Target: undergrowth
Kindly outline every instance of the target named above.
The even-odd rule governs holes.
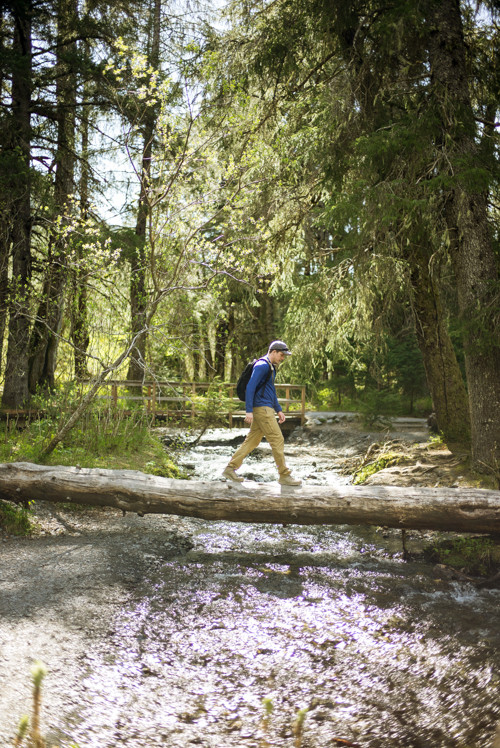
[[[368,389],[364,391],[360,390],[350,395],[339,392],[334,383],[330,381],[316,387],[312,393],[313,406],[319,410],[354,412],[360,413],[368,423],[373,419],[385,417],[410,416],[415,417],[427,417],[432,410],[432,402],[429,396],[422,396],[410,401],[403,394],[396,392],[391,392]]]
[[[427,560],[436,563],[441,563],[468,574],[487,576],[497,571],[500,567],[500,544],[494,542],[492,538],[485,536],[460,536],[453,538],[446,538],[442,539],[439,536],[424,548],[424,555]]]
[[[28,536],[33,532],[36,526],[28,507],[21,506],[5,501],[0,501],[0,528],[9,535],[16,536]]]
[[[372,475],[388,467],[399,464],[404,457],[400,454],[392,453],[388,452],[383,454],[375,460],[364,466],[355,472],[352,482],[354,484],[362,484]]]
[[[49,415],[32,421],[23,428],[12,422],[0,425],[0,462],[29,462],[33,463],[94,468],[130,469],[167,477],[181,477],[181,472],[167,453],[164,446],[151,428],[147,415],[141,412],[127,416],[119,413],[94,409],[83,416],[81,420],[67,435],[47,459],[42,459],[43,448],[56,432],[59,420]]]
[[[120,411],[95,406],[88,411],[66,437],[46,459],[42,459],[43,450],[69,412],[64,412],[63,403],[59,411],[53,405],[45,410],[43,417],[38,417],[25,424],[11,420],[0,424],[0,463],[16,462],[122,470],[129,469],[165,477],[182,478],[183,474],[166,450],[163,444],[153,430],[147,413],[140,411],[127,415]],[[29,535],[36,531],[36,523],[27,506],[18,506],[12,502],[0,501],[0,527],[6,534],[18,536]],[[71,511],[79,508],[71,503]]]

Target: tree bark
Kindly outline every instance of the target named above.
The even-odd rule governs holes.
[[[71,324],[70,335],[73,346],[74,366],[75,379],[86,379],[90,378],[87,361],[87,353],[90,342],[88,311],[88,292],[83,261],[85,257],[79,242],[76,248],[76,262],[71,273]],[[90,176],[89,153],[89,123],[91,115],[84,103],[90,99],[90,89],[88,80],[83,82],[81,123],[80,130],[81,139],[79,197],[80,201],[80,220],[85,227],[89,215],[90,202],[89,197],[89,180]],[[90,46],[88,40],[83,40],[82,45],[83,52],[86,59],[90,59]]]
[[[9,158],[6,163],[0,161],[0,188],[2,195],[0,202],[0,366],[3,359],[3,350],[6,325],[8,317],[8,275],[10,252],[11,230],[12,211],[9,203],[10,187]],[[3,33],[0,33],[0,58],[5,60],[7,56],[6,39]],[[5,91],[5,70],[3,67],[0,71],[0,91]],[[5,22],[4,13],[0,8],[0,24],[3,29]]]
[[[146,250],[148,219],[150,215],[149,198],[153,142],[157,119],[157,112],[155,107],[147,107],[145,117],[140,192],[135,234],[137,238],[137,243],[133,251],[130,270],[130,296],[131,318],[131,332],[136,341],[130,357],[127,378],[132,381],[142,380],[144,376],[146,355],[147,335],[147,296],[146,275],[147,271]],[[154,70],[158,69],[159,58],[161,8],[162,0],[153,0],[151,38],[149,61],[150,67]]]
[[[29,400],[28,379],[28,347],[30,326],[29,305],[31,270],[31,180],[30,176],[31,132],[32,44],[31,36],[32,12],[31,1],[27,1],[13,11],[14,29],[12,50],[14,56],[12,78],[12,129],[10,146],[13,174],[12,181],[11,216],[12,278],[9,297],[9,314],[8,343],[2,405],[11,408],[21,408]]]
[[[414,243],[411,260],[412,309],[414,313],[417,340],[422,357],[438,427],[448,443],[470,446],[470,422],[467,393],[448,330],[437,281],[429,269],[429,254],[423,246],[420,252]]]
[[[275,484],[204,482],[174,480],[145,474],[137,471],[42,466],[28,463],[0,464],[0,498],[13,501],[42,500],[109,506],[140,514],[169,514],[215,520],[242,522],[318,525],[328,524],[381,525],[390,527],[490,533],[500,533],[500,491],[465,489],[376,486],[345,486],[338,489],[326,486],[307,486],[296,489]]]
[[[500,464],[500,350],[499,331],[494,319],[498,308],[497,287],[499,270],[487,213],[487,190],[474,185],[469,173],[477,166],[478,148],[475,139],[475,124],[468,83],[464,38],[458,0],[433,0],[430,5],[429,52],[431,71],[431,88],[439,119],[440,130],[437,134],[437,144],[443,154],[444,173],[448,173],[451,184],[443,198],[444,210],[457,282],[458,301],[464,330],[464,346],[471,418],[472,450],[473,462],[476,468],[497,471]]]
[[[29,378],[29,389],[32,394],[40,387],[47,390],[54,389],[57,351],[63,311],[65,285],[67,278],[67,249],[64,237],[59,234],[68,222],[71,210],[69,202],[74,189],[76,98],[77,83],[74,68],[74,57],[76,53],[73,26],[76,20],[77,8],[76,0],[58,0],[58,11],[56,103],[57,131],[56,173],[54,187],[54,200],[57,212],[55,217],[61,221],[50,240],[47,271],[37,315],[30,339]]]
[[[2,216],[0,219],[0,367],[3,357],[4,339],[8,316],[9,280],[8,275],[10,251],[10,238],[11,232],[7,216]]]

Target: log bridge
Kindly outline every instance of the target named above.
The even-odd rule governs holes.
[[[439,488],[379,486],[318,486],[286,487],[273,483],[204,482],[163,478],[136,471],[36,465],[29,463],[0,463],[0,499],[15,501],[42,500],[113,507],[138,514],[167,514],[233,522],[317,525],[375,525],[406,529],[425,529],[464,532],[500,534],[500,491],[469,488]]]

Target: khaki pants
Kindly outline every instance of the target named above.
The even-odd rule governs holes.
[[[284,438],[276,419],[275,413],[273,408],[265,406],[255,407],[253,411],[253,419],[250,430],[243,443],[234,454],[228,465],[231,468],[236,470],[240,467],[245,457],[258,446],[264,436],[266,438],[271,447],[273,456],[280,476],[289,475],[291,471],[287,467],[285,463],[284,450]]]

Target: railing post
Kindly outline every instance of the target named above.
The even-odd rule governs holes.
[[[290,388],[287,386],[285,390],[286,406],[287,407],[285,409],[287,413],[289,411],[290,403]]]
[[[301,385],[301,426],[303,426],[305,421],[305,385]]]
[[[229,413],[229,428],[233,428],[233,420],[232,409],[234,394],[234,388],[231,384],[229,387],[230,408]]]
[[[113,406],[116,410],[117,407],[118,399],[118,386],[116,383],[112,383],[111,387],[112,391],[112,400]]]
[[[155,424],[156,408],[157,390],[157,386],[156,381],[154,381],[152,387],[152,421],[153,425]]]
[[[193,398],[195,397],[196,393],[196,383],[192,381],[191,387],[191,391]],[[191,417],[194,422],[195,414],[195,404],[193,400],[191,410]]]

